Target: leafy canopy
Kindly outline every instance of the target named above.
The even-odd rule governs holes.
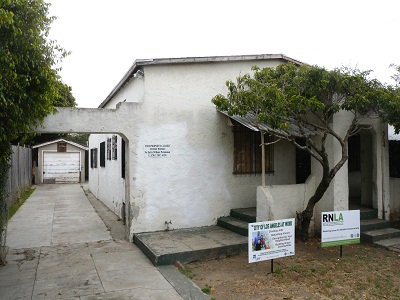
[[[363,72],[356,70],[343,68],[330,71],[317,66],[303,65],[299,66],[292,63],[278,65],[276,68],[264,68],[252,67],[253,75],[248,74],[238,77],[236,83],[232,81],[227,81],[228,92],[227,96],[218,94],[212,100],[219,110],[226,111],[230,115],[238,115],[243,116],[250,112],[254,113],[257,117],[257,121],[270,126],[274,134],[287,137],[294,134],[300,137],[305,136],[307,127],[319,131],[322,135],[328,131],[332,116],[342,110],[353,112],[355,119],[354,130],[361,119],[375,115],[379,115],[385,121],[392,121],[393,125],[399,124],[399,91],[392,87],[384,85],[374,79],[369,79],[370,71]],[[290,130],[290,123],[299,126],[300,130],[296,134]]]
[[[262,123],[269,126],[268,133],[287,140],[299,148],[306,151],[321,164],[323,173],[314,193],[310,198],[305,209],[301,212],[297,212],[296,236],[303,240],[307,240],[309,228],[315,205],[323,196],[336,174],[348,159],[348,138],[363,129],[363,120],[373,117],[379,117],[385,122],[390,122],[398,131],[400,127],[400,95],[398,87],[387,86],[382,84],[377,80],[369,78],[370,72],[361,72],[357,70],[343,68],[329,71],[321,67],[288,63],[280,65],[275,68],[263,68],[253,67],[253,75],[246,74],[237,78],[236,83],[227,80],[228,96],[216,95],[212,100],[219,110],[225,111],[230,115],[244,116],[250,113],[256,116],[258,125]],[[335,131],[332,125],[332,116],[341,111],[347,111],[350,116],[348,125],[344,131],[340,133]],[[341,154],[339,160],[333,162],[328,159],[327,142],[329,136],[341,144]],[[297,137],[305,141],[305,145],[299,144]]]
[[[0,162],[7,162],[11,143],[22,134],[29,134],[33,128],[40,124],[45,116],[54,111],[54,102],[69,88],[61,82],[55,65],[65,57],[68,53],[53,41],[48,39],[50,25],[55,18],[48,16],[48,9],[49,5],[42,0],[0,0],[0,122]],[[69,100],[71,104],[76,102]]]

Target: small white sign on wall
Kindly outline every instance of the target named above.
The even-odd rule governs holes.
[[[145,157],[158,158],[167,158],[171,156],[171,145],[169,144],[145,144],[144,147],[144,153]]]

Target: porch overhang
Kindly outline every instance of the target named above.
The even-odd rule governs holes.
[[[245,116],[240,116],[236,115],[230,116],[227,112],[218,110],[221,113],[235,121],[248,128],[254,131],[258,131],[265,132],[273,134],[275,133],[284,136],[291,136],[300,137],[317,135],[319,134],[317,130],[312,128],[304,128],[300,129],[298,126],[291,122],[290,123],[290,128],[286,131],[273,129],[269,126],[263,123],[258,122],[256,114],[252,112],[248,112]]]

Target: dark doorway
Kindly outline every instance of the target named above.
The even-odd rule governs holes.
[[[311,173],[311,157],[309,153],[305,151],[298,148],[296,148],[296,184],[300,184],[305,183],[307,179]],[[297,139],[297,143],[303,146],[305,145],[305,140],[303,139]]]

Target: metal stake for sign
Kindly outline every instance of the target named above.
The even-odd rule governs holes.
[[[273,272],[273,261],[275,260],[271,259],[271,275]]]
[[[342,257],[342,245],[340,245],[340,257]]]

